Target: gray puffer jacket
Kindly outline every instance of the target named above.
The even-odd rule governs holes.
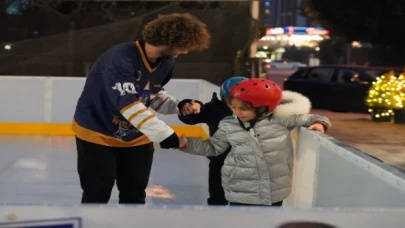
[[[272,115],[257,122],[250,131],[243,129],[236,117],[232,116],[224,118],[220,123],[218,131],[208,140],[202,140],[194,138],[189,138],[186,147],[180,150],[188,153],[205,156],[216,156],[226,151],[231,146],[231,151],[225,160],[222,170],[222,185],[225,191],[225,196],[228,201],[236,203],[266,205],[282,201],[290,195],[292,176],[292,168],[293,152],[292,141],[290,137],[290,131],[294,128],[303,126],[307,127],[318,121],[329,128],[331,125],[327,117],[317,115],[307,114],[311,107],[310,103],[307,98],[297,93],[285,91],[283,93],[283,99],[286,103],[279,106]]]

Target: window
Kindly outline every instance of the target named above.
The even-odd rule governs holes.
[[[294,21],[294,17],[291,13],[288,17],[288,22],[290,25],[294,25],[295,24]]]
[[[331,81],[334,69],[330,68],[315,68],[309,72],[308,78],[309,80],[318,81],[329,82]]]
[[[279,2],[281,5],[281,10],[282,12],[286,12],[287,10],[287,3],[289,2],[285,1],[281,1]]]
[[[337,77],[337,82],[340,83],[351,83],[368,84],[368,81],[370,81],[370,77],[357,71],[348,69],[340,69],[338,74]]]
[[[296,0],[289,0],[288,4],[288,8],[289,10],[293,10],[295,8],[295,4]]]
[[[280,23],[283,27],[286,23],[285,24],[286,19],[285,15],[282,15]]]
[[[292,75],[291,74],[291,78],[298,79],[306,79],[308,74],[308,70],[306,69],[302,69],[297,71]]]
[[[369,70],[365,71],[367,74],[371,76],[375,79],[378,77],[379,77],[385,74],[386,72],[387,74],[387,71],[381,70]]]

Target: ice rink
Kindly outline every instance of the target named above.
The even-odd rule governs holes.
[[[8,136],[0,135],[0,202],[4,203],[45,204],[80,204],[81,191],[77,169],[77,155],[74,138],[70,136]],[[191,155],[179,151],[156,149],[154,156],[154,162],[147,192],[147,204],[154,205],[160,204],[201,205],[205,204],[208,196],[208,158]],[[110,202],[112,204],[118,204],[118,191],[115,186]]]

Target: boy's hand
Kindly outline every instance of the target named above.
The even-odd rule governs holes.
[[[200,113],[201,105],[193,100],[191,100],[191,102],[184,104],[181,111],[183,115],[197,114]]]
[[[187,139],[183,133],[181,137],[179,140],[179,147],[180,149],[185,147],[187,143],[188,140]]]
[[[320,123],[315,123],[308,127],[309,130],[312,130],[317,131],[323,133],[325,132],[325,128],[324,125],[323,125]]]

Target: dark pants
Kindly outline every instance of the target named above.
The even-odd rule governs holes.
[[[83,192],[81,203],[108,203],[116,179],[119,192],[119,203],[145,204],[146,190],[148,184],[153,158],[154,148],[152,143],[135,147],[125,148],[121,148],[109,147],[91,143],[80,139],[76,137],[76,141],[78,156],[78,171]]]
[[[215,157],[207,157],[210,159],[209,166],[209,197],[207,200],[207,204],[210,205],[228,205],[228,201],[225,199],[225,195],[224,190],[222,186],[222,178],[221,171],[223,164],[224,166],[224,161],[229,152],[225,153]]]
[[[279,202],[274,203],[271,205],[253,205],[249,204],[235,203],[230,202],[230,206],[266,206],[277,207],[281,207],[283,203],[283,201],[281,201]]]

